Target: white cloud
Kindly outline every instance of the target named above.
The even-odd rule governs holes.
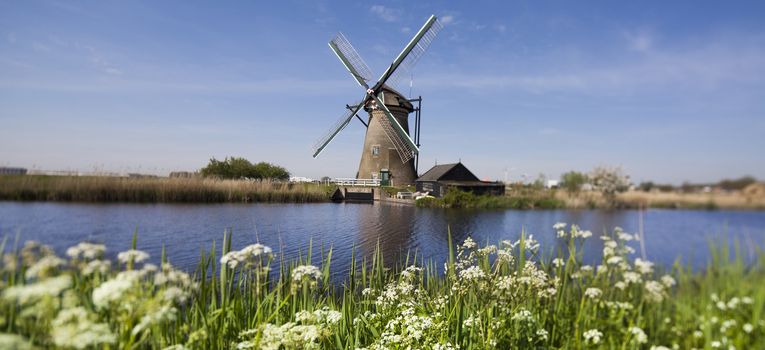
[[[507,28],[506,27],[504,24],[496,24],[498,25],[494,25],[493,27],[496,31],[501,33],[505,33]]]
[[[653,42],[653,36],[646,32],[640,32],[638,33],[626,33],[625,36],[627,40],[627,44],[629,49],[634,51],[641,52],[648,52],[652,48]]]
[[[531,73],[514,74],[510,73],[488,74],[477,72],[466,72],[459,74],[444,74],[437,77],[420,77],[419,86],[444,86],[479,91],[489,89],[505,89],[526,91],[534,93],[559,92],[575,92],[600,95],[631,94],[640,91],[650,92],[663,91],[712,91],[721,90],[727,87],[765,86],[765,49],[760,40],[746,44],[728,45],[715,44],[686,51],[660,51],[654,50],[637,60],[617,61],[610,63],[600,63],[584,66],[567,66],[550,68]]]
[[[370,9],[371,12],[379,17],[383,20],[389,22],[397,21],[400,15],[400,11],[386,7],[382,5],[373,5]]]
[[[402,27],[401,30],[402,33],[409,33],[411,30],[411,28],[409,27]]]
[[[455,18],[453,15],[445,15],[441,17],[440,20],[443,25],[448,25],[454,22]]]

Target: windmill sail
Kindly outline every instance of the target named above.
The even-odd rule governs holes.
[[[313,148],[313,158],[317,157],[323,150],[333,139],[339,132],[347,126],[350,121],[362,107],[364,102],[362,101],[350,109],[346,109],[346,111],[333,125],[315,144]]]
[[[399,67],[393,72],[388,80],[387,84],[394,87],[399,91],[406,91],[412,70],[418,61],[423,55],[437,35],[443,28],[443,25],[437,19],[424,33],[420,39],[414,46],[409,54],[405,56]]]
[[[381,76],[379,80],[375,85],[373,89],[377,94],[391,77],[405,61],[409,61],[409,67],[413,66],[422,55],[438,33],[443,27],[434,15],[432,15],[410,41],[392,63]],[[414,53],[414,57],[408,58],[411,53]]]
[[[354,78],[359,84],[366,89],[370,88],[366,82],[370,81],[372,74],[370,69],[355,49],[345,37],[342,33],[338,33],[338,35],[330,41],[329,46],[338,57]]]
[[[381,118],[381,123],[386,134],[396,148],[403,162],[406,162],[419,152],[419,149],[407,133],[401,126],[387,107],[381,98],[374,96],[375,100],[384,113],[385,118]]]

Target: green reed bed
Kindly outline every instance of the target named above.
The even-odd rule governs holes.
[[[147,263],[148,254],[135,248],[118,254],[118,261],[103,260],[105,245],[82,243],[67,250],[67,258],[57,257],[47,246],[31,242],[18,249],[5,249],[0,288],[0,348],[211,349],[455,349],[567,348],[578,349],[765,349],[765,295],[764,254],[758,252],[756,260],[746,263],[739,253],[731,253],[725,244],[711,248],[712,257],[705,270],[695,272],[679,264],[665,270],[633,255],[640,238],[617,229],[598,238],[576,226],[555,225],[560,242],[555,253],[545,258],[531,236],[481,247],[469,238],[457,246],[450,245],[449,260],[424,263],[412,255],[388,270],[378,249],[372,256],[354,258],[341,287],[329,283],[333,250],[321,251],[322,266],[310,265],[316,253],[309,250],[299,258],[287,261],[280,259],[267,247],[256,243],[239,250],[230,250],[231,234],[225,234],[222,246],[201,252],[196,272],[189,274],[174,268],[163,255],[160,267]],[[602,260],[593,266],[582,263],[582,243],[591,239],[603,240]]]
[[[137,202],[142,203],[165,202],[191,202],[212,203],[235,202],[321,202],[329,200],[332,188],[311,184],[293,184],[282,182],[263,180],[225,180],[194,178],[190,179],[172,178],[140,178],[57,176],[0,176],[0,200],[59,201],[92,202]]]

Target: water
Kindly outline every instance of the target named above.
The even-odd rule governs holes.
[[[333,246],[333,272],[345,275],[353,248],[361,255],[371,255],[379,241],[389,263],[407,251],[416,252],[441,264],[448,254],[448,227],[456,241],[461,242],[469,236],[480,243],[496,243],[505,239],[518,240],[522,229],[540,242],[543,250],[552,251],[559,244],[551,227],[557,222],[575,223],[596,235],[585,243],[585,260],[595,263],[603,246],[598,237],[604,230],[619,226],[630,232],[638,232],[640,212],[634,211],[579,210],[493,211],[426,209],[403,205],[381,204],[217,204],[211,205],[145,204],[96,204],[0,202],[0,236],[8,236],[11,245],[17,233],[21,241],[37,240],[50,245],[61,255],[70,246],[82,241],[106,243],[110,257],[130,247],[134,229],[139,233],[138,247],[150,253],[156,263],[164,245],[171,263],[189,270],[193,270],[202,249],[209,250],[214,240],[219,248],[224,230],[233,229],[232,245],[235,249],[257,242],[265,244],[290,258],[306,252],[310,240],[316,249]],[[646,252],[649,259],[669,267],[677,258],[696,267],[703,266],[709,257],[708,239],[743,242],[745,255],[753,257],[755,244],[761,246],[765,243],[765,212],[735,211],[650,210],[643,213]]]

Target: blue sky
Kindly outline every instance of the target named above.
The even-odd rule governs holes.
[[[542,172],[552,179],[569,170],[587,171],[598,165],[621,165],[633,179],[666,182],[711,181],[748,174],[765,179],[765,2],[603,2],[479,1],[463,2],[289,1],[208,3],[192,1],[68,2],[0,1],[0,165],[47,169],[134,171],[163,174],[173,170],[196,170],[213,157],[238,156],[281,164],[299,176],[353,177],[358,166],[364,132],[362,123],[351,123],[316,160],[311,157],[311,146],[362,92],[325,44],[341,30],[378,76],[431,13],[439,16],[446,26],[414,70],[412,95],[423,95],[421,173],[436,162],[462,161],[480,177],[490,179],[535,177]]]

